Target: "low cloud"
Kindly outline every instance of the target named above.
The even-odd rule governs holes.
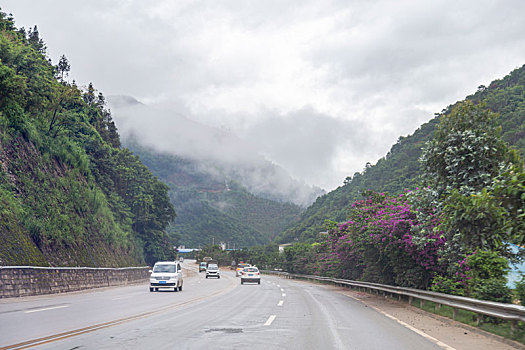
[[[305,206],[314,201],[317,196],[323,193],[321,189],[307,184],[293,177],[281,167],[263,156],[255,143],[238,137],[229,131],[204,125],[189,119],[177,113],[153,108],[139,102],[131,97],[123,96],[109,96],[108,101],[123,140],[133,138],[143,145],[147,146],[161,152],[179,156],[183,158],[199,162],[201,171],[206,172],[220,181],[232,179],[237,181],[254,193],[262,195],[268,198],[284,201],[289,201]]]
[[[149,105],[174,112],[226,133],[204,132],[207,137],[247,138],[242,146],[263,154],[298,178],[330,190],[341,184],[345,177],[384,156],[399,136],[411,133],[445,107],[474,92],[478,86],[502,77],[525,63],[525,2],[521,0],[497,2],[491,0],[441,1],[338,0],[198,1],[188,0],[128,1],[4,0],[1,9],[14,14],[17,25],[29,27],[37,23],[54,63],[64,52],[71,62],[71,78],[85,86],[91,81],[106,95],[131,95]],[[154,130],[154,125],[139,125],[152,132],[148,139],[160,148],[165,147],[164,130]],[[225,145],[220,151],[232,152],[232,158],[243,157]],[[197,144],[191,147],[199,154],[207,152]],[[176,118],[174,113],[169,113],[165,118]]]

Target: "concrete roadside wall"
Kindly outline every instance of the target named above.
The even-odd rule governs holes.
[[[75,268],[53,267],[11,266],[0,266],[0,298],[28,296],[69,292],[95,288],[131,284],[131,283],[146,282],[149,278],[149,267],[111,268],[97,268],[79,267]]]

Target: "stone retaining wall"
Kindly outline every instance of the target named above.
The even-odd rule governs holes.
[[[0,298],[16,297],[68,292],[94,288],[123,285],[140,282],[146,282],[149,278],[149,267],[111,268],[97,268],[79,267],[75,268],[51,267],[13,266],[2,266],[0,269]]]

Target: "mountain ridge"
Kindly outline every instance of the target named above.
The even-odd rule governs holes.
[[[180,244],[193,247],[223,242],[229,247],[239,248],[270,243],[277,235],[299,218],[302,208],[294,204],[275,201],[255,195],[227,175],[211,174],[203,163],[170,154],[159,152],[143,145],[134,138],[123,141],[156,176],[169,186],[169,195],[177,213],[174,223],[167,229],[170,235],[176,237]]]

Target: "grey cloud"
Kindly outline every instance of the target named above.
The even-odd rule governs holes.
[[[54,61],[64,52],[71,62],[71,78],[84,85],[91,81],[106,95],[117,94],[132,95],[145,102],[177,112],[210,127],[223,127],[231,139],[237,138],[255,153],[263,151],[266,156],[299,178],[330,189],[342,183],[345,176],[361,170],[367,161],[372,162],[385,154],[399,136],[408,134],[443,108],[475,91],[477,86],[503,76],[525,62],[525,2],[518,0],[499,2],[488,0],[455,1],[381,0],[303,0],[281,1],[235,0],[195,1],[189,0],[127,1],[3,0],[2,11],[13,12],[18,26],[31,26],[37,23]],[[159,147],[168,147],[162,138],[146,136]],[[225,136],[208,130],[204,133],[209,140]],[[198,142],[191,149],[204,154]],[[142,128],[161,135],[149,124]],[[236,157],[236,149],[222,148]],[[161,125],[170,125],[171,113]],[[191,142],[176,147],[184,150]]]
[[[277,116],[275,113],[268,117],[263,118],[243,133],[245,137],[266,155],[277,163],[283,165],[296,177],[303,177],[308,183],[317,183],[327,186],[333,181],[332,167],[338,160],[334,158],[340,148],[350,152],[369,149],[372,145],[371,132],[364,123],[339,120],[319,113],[308,107],[284,116]]]

